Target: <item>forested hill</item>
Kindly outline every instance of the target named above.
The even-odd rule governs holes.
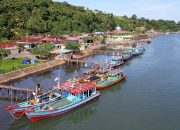
[[[142,18],[138,19],[135,14],[130,18],[125,16],[121,17],[114,16],[113,14],[104,13],[97,10],[93,11],[79,6],[75,6],[71,5],[66,2],[54,2],[51,0],[0,0],[0,41],[18,38],[28,34],[41,33],[48,33],[57,35],[75,33],[83,32],[104,31],[111,30],[115,28],[115,26],[119,25],[125,30],[131,31],[136,29],[134,28],[144,26],[147,30],[152,28],[161,31],[176,31],[180,29],[180,24],[176,24],[174,21],[170,21],[158,20],[159,21],[144,19],[146,18]]]

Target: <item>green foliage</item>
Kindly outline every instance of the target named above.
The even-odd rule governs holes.
[[[105,36],[101,35],[94,38],[97,39],[95,40],[102,42],[100,43],[105,43]]]
[[[86,44],[88,41],[94,41],[96,39],[93,37],[84,37],[83,40]]]
[[[10,40],[11,39],[16,39],[25,36],[26,34],[45,33],[58,35],[67,34],[73,34],[74,32],[79,33],[86,32],[105,31],[109,31],[115,29],[116,25],[120,25],[124,30],[133,31],[138,27],[144,26],[147,30],[152,29],[159,31],[176,31],[180,30],[180,24],[175,23],[174,21],[162,20],[150,20],[143,18],[139,18],[135,15],[129,18],[127,16],[119,17],[115,16],[110,13],[103,13],[102,11],[96,10],[92,11],[81,6],[75,6],[71,5],[66,2],[54,2],[51,0],[1,0],[0,3],[0,41]]]
[[[137,27],[143,27],[147,30],[146,31],[151,29],[155,29],[155,30],[164,32],[167,31],[179,31],[180,29],[180,25],[175,22],[176,21],[164,20],[153,20],[145,19],[144,17],[140,18],[139,18],[135,15],[134,15],[130,18],[126,17],[128,16],[118,17],[116,15],[115,20],[116,24],[121,26],[122,28],[122,29],[130,31],[137,31]]]
[[[22,44],[17,44],[17,46],[21,51],[25,50],[25,46]]]
[[[75,42],[69,42],[65,43],[65,49],[76,51],[79,51],[80,49],[80,44]]]
[[[0,59],[2,59],[2,58],[7,56],[11,54],[10,50],[5,49],[1,49],[0,47]]]
[[[50,55],[52,50],[53,50],[53,45],[49,43],[43,43],[39,44],[31,50],[32,53],[36,55],[45,56],[49,56]]]
[[[31,66],[35,65],[37,64],[26,64],[28,65],[21,64],[21,63],[24,58],[16,58],[14,59],[6,59],[0,60],[0,74],[1,74],[12,71],[20,69]],[[37,63],[39,64],[43,62],[44,61],[40,61],[40,62]]]

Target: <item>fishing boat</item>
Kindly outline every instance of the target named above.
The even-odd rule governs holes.
[[[105,62],[106,63],[101,64],[100,67],[96,72],[96,74],[104,74],[110,71],[109,68],[110,66],[109,65],[110,61],[109,63],[107,59]]]
[[[96,98],[100,95],[100,91],[96,91],[96,85],[91,83],[85,83],[79,84],[81,83],[76,82],[72,84],[72,82],[66,82],[66,83],[61,85],[60,87],[64,90],[67,96],[66,98],[60,99],[53,102],[45,103],[40,106],[35,106],[25,112],[26,115],[31,122],[34,122],[43,119],[52,117],[57,116],[72,110],[78,107],[83,104],[87,103],[87,102],[92,100]]]
[[[135,56],[140,55],[144,53],[145,49],[144,47],[134,47],[136,48],[129,49],[129,53],[130,51],[132,55]]]
[[[60,90],[60,88],[56,86],[56,87],[46,92],[41,95],[38,96],[31,100],[29,100],[22,102],[12,105],[6,106],[5,107],[11,114],[17,117],[23,115],[24,115],[25,111],[29,109],[34,106],[39,106],[43,103],[53,102],[54,101],[58,99],[58,98],[62,98],[67,97],[63,94],[63,90]],[[62,95],[57,94],[61,91]],[[51,99],[50,96],[50,95],[52,95]]]
[[[112,68],[122,65],[124,63],[123,58],[122,56],[116,56],[112,57],[112,58],[109,64],[110,68]]]
[[[126,61],[130,59],[131,57],[132,59],[132,53],[131,53],[127,51],[127,52],[122,53],[123,61]]]
[[[106,76],[101,77],[101,80],[95,83],[96,85],[96,89],[99,90],[104,89],[111,86],[111,85],[115,84],[120,81],[124,79],[125,79],[126,75],[123,70],[119,69],[115,69],[113,70],[109,72],[108,72]]]

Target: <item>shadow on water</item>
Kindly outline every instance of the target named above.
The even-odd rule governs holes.
[[[47,119],[42,120],[37,122],[32,123],[25,117],[22,118],[18,120],[15,120],[10,126],[8,130],[27,130],[25,129],[32,130],[55,130],[57,128],[59,129],[65,127],[74,125],[90,118],[96,111],[96,107],[97,107],[99,103],[99,99],[97,98],[87,104],[84,105],[79,108],[76,109],[72,111],[62,115],[55,117]]]
[[[99,92],[101,92],[101,95],[106,94],[112,94],[119,93],[119,92],[122,88],[123,84],[124,84],[128,81],[126,80],[127,79],[123,80],[113,85],[112,86],[105,89]]]
[[[76,72],[74,71],[79,72],[81,68],[81,66],[76,64],[77,63],[73,63],[71,64],[65,64],[63,67],[65,73],[69,74],[70,72],[70,74]]]

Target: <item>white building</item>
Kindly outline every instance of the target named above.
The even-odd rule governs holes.
[[[119,26],[115,28],[117,29],[111,32],[107,32],[107,36],[106,43],[110,44],[121,43],[127,43],[132,41],[134,36],[133,37],[133,33],[132,32],[124,31],[122,30],[120,26]]]

